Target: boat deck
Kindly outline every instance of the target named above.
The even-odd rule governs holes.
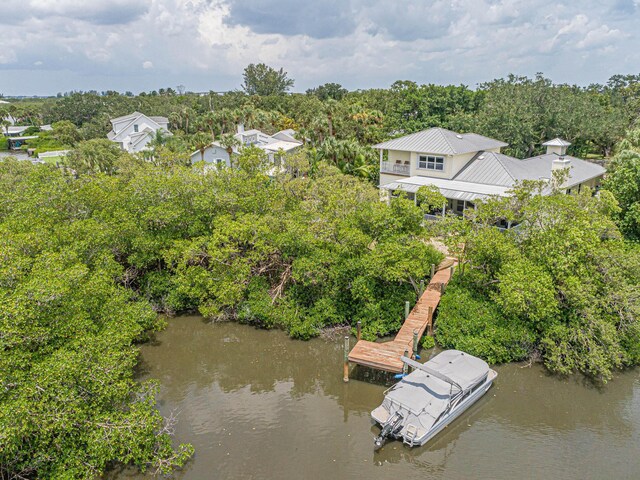
[[[433,323],[433,313],[440,302],[442,287],[448,283],[452,274],[452,268],[455,264],[452,259],[446,259],[440,265],[419,299],[404,322],[400,330],[393,341],[382,343],[359,340],[348,355],[349,362],[377,369],[395,373],[400,373],[403,369],[403,362],[399,359],[406,352],[413,353],[413,335],[416,330],[420,339],[428,327],[431,331]]]

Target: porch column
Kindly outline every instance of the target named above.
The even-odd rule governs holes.
[[[466,203],[467,203],[465,199],[463,202],[463,208],[462,217],[464,218],[466,207]]]
[[[380,165],[380,167],[383,161],[383,151],[381,148],[379,151]]]
[[[446,200],[443,204],[442,213],[442,217],[445,217],[447,203]]]

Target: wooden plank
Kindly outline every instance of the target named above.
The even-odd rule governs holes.
[[[447,284],[451,278],[451,271],[450,266],[455,265],[455,260],[449,259],[440,264],[439,269],[435,274],[416,304],[409,314],[393,341],[382,343],[371,342],[364,340],[359,340],[349,354],[348,358],[350,362],[381,370],[397,373],[402,372],[403,364],[399,357],[406,351],[411,352],[413,348],[413,331],[417,330],[419,337],[423,335],[426,329],[432,325],[432,319],[428,312],[434,312],[441,300],[441,284]]]

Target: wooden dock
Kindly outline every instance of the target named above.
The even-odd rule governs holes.
[[[433,321],[433,314],[439,303],[444,287],[450,280],[453,272],[454,263],[450,258],[442,263],[431,279],[425,290],[405,320],[400,330],[393,341],[382,343],[359,340],[348,355],[349,362],[381,370],[397,373],[403,372],[403,363],[399,358],[407,352],[411,356],[413,352],[414,332],[416,332],[419,340],[427,329],[432,333]]]

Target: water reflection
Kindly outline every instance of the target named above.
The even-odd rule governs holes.
[[[140,376],[157,378],[161,381],[160,406],[163,413],[178,412],[177,441],[194,443],[197,454],[178,478],[375,478],[395,476],[406,478],[640,478],[640,463],[635,452],[640,438],[640,384],[637,371],[621,374],[602,390],[573,377],[561,380],[551,377],[538,367],[522,368],[517,365],[498,366],[499,377],[489,393],[425,447],[410,449],[397,442],[388,443],[381,452],[374,454],[372,446],[377,429],[373,427],[368,413],[379,404],[390,378],[362,369],[352,371],[352,378],[368,378],[368,382],[353,380],[347,385],[342,382],[342,341],[316,340],[308,342],[292,341],[281,332],[260,330],[232,323],[211,323],[194,316],[173,319],[153,344],[143,346]],[[120,472],[119,478],[129,478],[131,474]]]

